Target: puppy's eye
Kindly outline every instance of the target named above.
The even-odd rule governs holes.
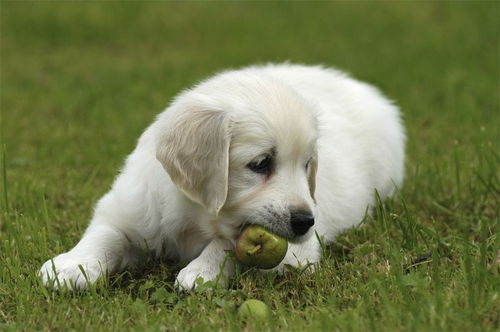
[[[246,165],[251,170],[256,173],[263,174],[268,174],[271,172],[272,164],[272,156],[268,155],[262,159],[258,161],[252,162]]]

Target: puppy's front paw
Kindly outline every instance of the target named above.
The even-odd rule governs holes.
[[[175,282],[175,288],[179,291],[185,291],[196,290],[201,284],[209,282],[215,282],[220,285],[225,286],[227,285],[227,275],[219,266],[215,266],[201,261],[194,260],[179,272]]]
[[[57,289],[64,288],[65,286],[69,289],[85,289],[90,284],[94,283],[102,273],[98,261],[93,262],[88,260],[83,260],[73,257],[68,252],[57,256],[51,260],[49,260],[43,264],[38,274],[42,279],[45,286]]]

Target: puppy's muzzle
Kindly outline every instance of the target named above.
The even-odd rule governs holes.
[[[310,211],[306,210],[296,210],[291,212],[290,220],[293,233],[297,236],[301,236],[305,234],[314,224],[314,217]]]

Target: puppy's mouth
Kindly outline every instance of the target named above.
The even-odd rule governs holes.
[[[289,242],[294,243],[302,243],[309,239],[314,233],[311,228],[309,231],[302,235],[297,235],[292,232],[287,232],[283,233],[275,232],[271,230],[274,233],[288,240]]]
[[[277,235],[283,238],[292,243],[301,243],[305,241],[311,237],[314,233],[311,229],[306,233],[302,235],[296,235],[290,227],[272,227],[275,225],[264,224],[266,223],[245,222],[241,227],[238,236],[247,227],[254,224],[259,225],[265,228],[272,233]]]

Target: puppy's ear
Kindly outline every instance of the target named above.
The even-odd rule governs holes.
[[[311,197],[312,197],[315,202],[316,177],[318,164],[318,158],[317,151],[315,151],[313,156],[310,161],[308,171],[308,183]]]
[[[228,186],[229,150],[230,142],[230,122],[224,112],[220,111],[198,110],[189,110],[181,113],[177,116],[169,119],[174,122],[169,124],[167,132],[162,132],[157,142],[156,157],[160,161],[172,180],[185,195],[192,200],[202,205],[216,216],[226,201]]]

